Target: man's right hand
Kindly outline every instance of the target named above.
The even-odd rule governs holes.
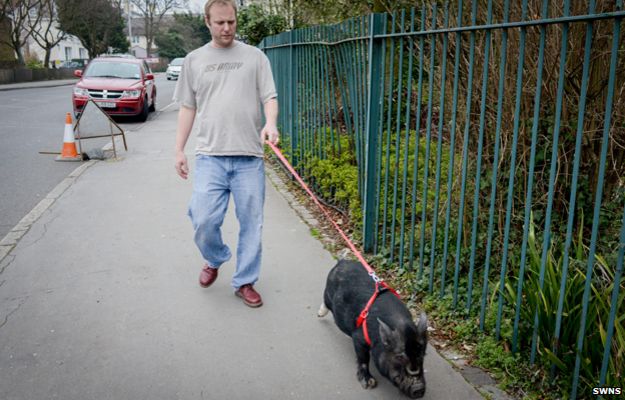
[[[186,155],[182,151],[178,151],[176,152],[175,161],[175,168],[177,173],[181,178],[186,179],[188,178],[188,164]]]
[[[175,154],[175,168],[178,175],[183,179],[187,179],[189,171],[188,166],[187,158],[184,153],[184,149],[187,141],[192,129],[193,123],[195,118],[196,110],[181,105],[179,110],[176,134],[176,139],[174,148]]]

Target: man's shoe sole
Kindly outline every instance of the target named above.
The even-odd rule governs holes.
[[[239,291],[235,291],[235,295],[243,300],[244,304],[252,308],[257,308],[263,305],[263,302],[261,301],[257,303],[251,303],[246,300],[245,299],[240,293]]]

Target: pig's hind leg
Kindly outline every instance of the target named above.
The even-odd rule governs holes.
[[[364,389],[372,389],[377,386],[377,382],[374,377],[370,373],[369,368],[370,354],[368,346],[362,342],[362,339],[360,340],[353,338],[353,341],[357,359],[357,376],[358,380],[361,384]]]

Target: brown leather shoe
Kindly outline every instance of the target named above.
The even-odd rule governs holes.
[[[234,291],[236,296],[242,298],[243,302],[250,307],[256,308],[262,306],[263,303],[261,297],[254,289],[252,284],[242,285],[238,290]]]
[[[209,267],[208,264],[205,264],[200,274],[199,279],[199,283],[201,287],[206,288],[213,284],[216,279],[218,275],[218,269]]]

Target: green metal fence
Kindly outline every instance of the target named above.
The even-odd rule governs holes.
[[[550,2],[546,0],[504,2],[460,0],[386,14],[375,14],[334,25],[300,29],[265,38],[260,45],[272,62],[281,108],[279,122],[285,151],[295,166],[329,202],[346,209],[357,219],[365,251],[381,254],[401,268],[414,272],[430,293],[449,298],[456,309],[479,317],[479,328],[511,343],[513,351],[527,351],[530,361],[551,364],[551,373],[570,379],[570,397],[587,397],[592,386],[624,386],[625,344],[625,290],[621,281],[625,248],[625,46],[621,31],[623,1]],[[357,188],[352,198],[345,199],[345,185]],[[349,168],[338,173],[339,164],[331,160],[341,160]]]

